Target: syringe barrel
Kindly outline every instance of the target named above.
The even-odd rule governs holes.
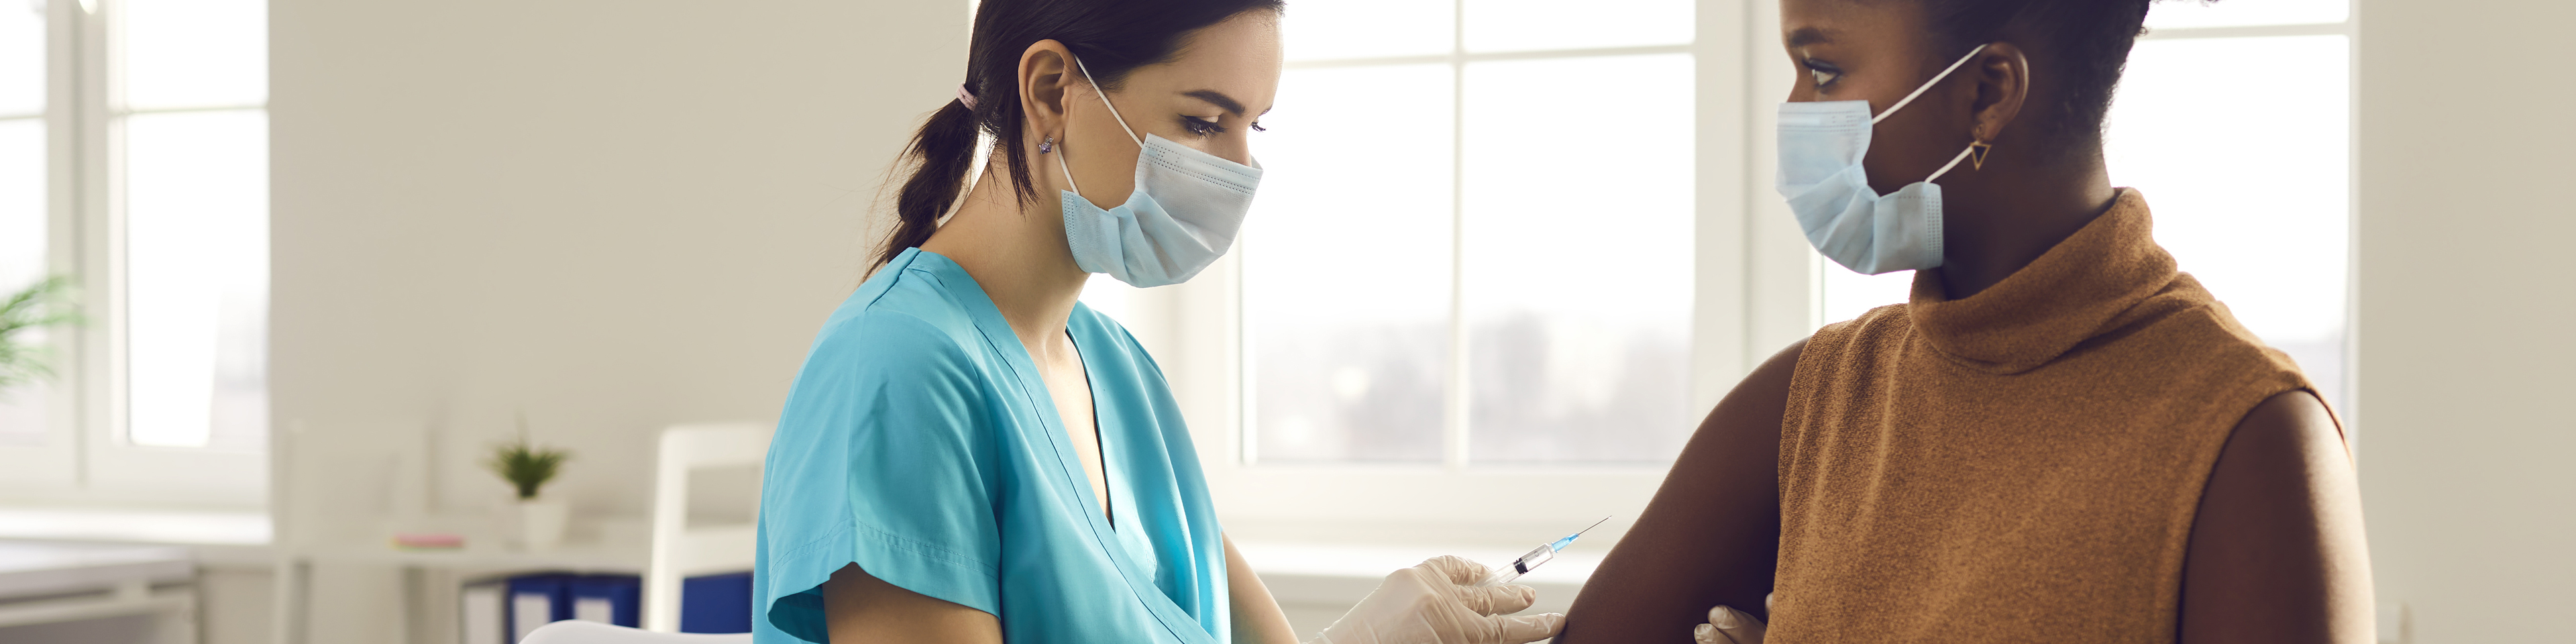
[[[1547,545],[1542,545],[1507,564],[1496,568],[1487,578],[1477,585],[1492,586],[1508,583],[1529,572],[1534,570],[1540,565],[1552,559],[1555,551]]]
[[[1552,559],[1555,551],[1550,547],[1543,545],[1525,554],[1514,562],[1516,567],[1520,573],[1525,574],[1533,570],[1542,564]]]

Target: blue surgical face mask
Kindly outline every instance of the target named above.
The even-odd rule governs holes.
[[[1230,246],[1248,212],[1262,172],[1256,160],[1253,165],[1240,164],[1174,143],[1155,134],[1137,138],[1084,68],[1082,72],[1122,127],[1142,148],[1135,171],[1133,190],[1123,205],[1104,210],[1080,195],[1059,146],[1055,154],[1072,190],[1061,192],[1064,228],[1075,261],[1086,272],[1105,273],[1136,287],[1162,286],[1186,281],[1223,255]]]
[[[1928,177],[1882,197],[1870,185],[1863,166],[1874,124],[1890,116],[1983,50],[1981,45],[1874,118],[1866,100],[1802,102],[1784,102],[1780,107],[1778,126],[1778,171],[1775,187],[1786,199],[1811,244],[1823,255],[1858,273],[1872,274],[1939,267],[1943,262],[1943,223],[1940,185],[1931,183],[1978,149],[1972,145]]]

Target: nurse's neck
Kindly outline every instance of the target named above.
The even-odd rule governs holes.
[[[999,163],[989,165],[956,213],[920,246],[922,250],[940,254],[962,266],[987,295],[1034,358],[1072,348],[1065,334],[1067,320],[1090,276],[1073,259],[1063,229],[1059,206],[1045,197],[1024,206],[1016,198],[1007,173],[995,172]]]

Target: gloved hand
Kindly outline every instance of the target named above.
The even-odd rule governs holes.
[[[1762,644],[1766,636],[1767,626],[1762,620],[1750,614],[1720,604],[1709,611],[1709,622],[1695,627],[1693,640],[1699,644]],[[1765,595],[1766,610],[1772,603],[1774,595]]]
[[[1555,613],[1532,616],[1510,616],[1531,606],[1535,599],[1535,589],[1520,585],[1485,587],[1473,586],[1489,573],[1486,567],[1456,556],[1441,556],[1389,574],[1377,589],[1308,644],[1523,644],[1555,636],[1565,616]]]

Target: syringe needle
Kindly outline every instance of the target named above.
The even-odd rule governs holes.
[[[1578,532],[1541,546],[1513,560],[1509,566],[1495,569],[1489,576],[1477,585],[1483,586],[1493,586],[1512,581],[1554,558],[1554,553],[1566,547],[1583,534],[1607,521],[1610,516],[1604,518]]]
[[[1572,536],[1579,536],[1604,523],[1615,515],[1607,516],[1593,524],[1577,532]]]

